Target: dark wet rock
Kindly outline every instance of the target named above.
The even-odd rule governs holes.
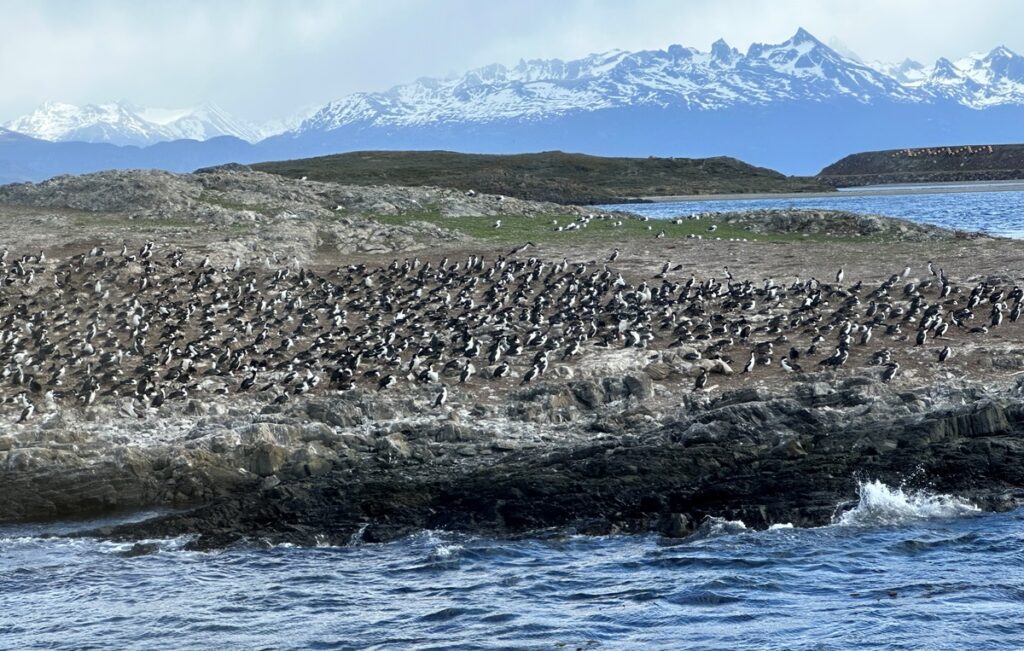
[[[929,419],[930,431],[933,437],[941,440],[953,437],[976,437],[1008,432],[1011,426],[1004,408],[990,400],[986,400],[977,404],[954,410],[948,413]]]
[[[158,544],[154,543],[136,543],[130,548],[118,554],[125,558],[133,558],[141,556],[150,555],[159,552],[160,548]]]
[[[773,395],[757,389],[739,389],[701,407],[695,403],[665,419],[642,407],[624,411],[608,400],[612,382],[574,381],[570,387],[540,385],[519,391],[518,400],[530,404],[567,400],[566,409],[608,408],[581,426],[592,436],[533,449],[489,442],[486,434],[455,421],[374,436],[374,451],[386,460],[388,471],[361,462],[303,475],[293,472],[262,480],[275,482],[261,492],[245,491],[214,499],[200,509],[112,529],[110,536],[129,539],[188,533],[199,535],[192,547],[204,550],[250,538],[309,545],[318,539],[346,545],[360,529],[364,541],[385,541],[427,527],[507,536],[556,526],[586,533],[656,531],[671,537],[687,536],[708,516],[742,520],[754,528],[784,522],[807,527],[829,523],[838,504],[855,500],[858,477],[963,495],[984,508],[1005,510],[1023,502],[1024,493],[1024,406],[1014,392],[988,393],[972,387],[893,392],[876,381],[798,386],[788,395]],[[849,396],[865,389],[878,393],[869,406]],[[610,392],[626,394],[625,381]],[[921,409],[906,407],[911,394]]]
[[[688,515],[681,513],[670,513],[663,516],[659,524],[658,531],[663,535],[669,538],[683,538],[693,534],[696,529],[696,525]]]

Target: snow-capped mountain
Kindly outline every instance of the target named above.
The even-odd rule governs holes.
[[[456,122],[484,123],[508,120],[537,121],[572,113],[641,106],[709,111],[786,102],[821,102],[847,98],[866,104],[879,101],[917,103],[951,99],[972,109],[1002,104],[1024,104],[1024,58],[1001,46],[986,55],[974,55],[954,63],[942,58],[930,69],[909,59],[900,64],[867,64],[833,50],[802,28],[780,45],[754,44],[743,54],[720,39],[706,52],[674,44],[665,50],[631,52],[613,51],[572,61],[550,60],[523,61],[511,68],[494,64],[451,79],[423,79],[379,93],[358,93],[329,104],[296,128],[295,133],[329,131],[356,124],[367,126],[418,126]]]
[[[259,135],[257,141],[277,135],[296,130],[300,125],[319,111],[322,107],[318,105],[309,105],[301,108],[286,117],[268,120],[256,125],[255,128]]]
[[[944,58],[938,59],[934,65],[928,67],[908,59],[899,65],[875,64],[877,69],[891,76],[907,87],[922,93],[927,97],[949,99],[967,107],[979,109],[1002,105],[1024,105],[1024,57],[1003,46],[999,46],[987,53],[973,53],[954,62]]]
[[[268,136],[258,128],[232,117],[216,105],[208,103],[194,108],[178,110],[136,107],[127,102],[80,106],[58,102],[47,102],[28,115],[13,120],[3,125],[8,129],[36,138],[53,142],[85,142],[145,146],[160,142],[185,139],[206,140],[221,136],[232,136],[252,143]]]
[[[545,119],[574,112],[633,106],[710,110],[783,101],[824,100],[843,95],[864,102],[883,97],[912,101],[916,94],[880,71],[838,54],[801,28],[793,37],[778,45],[753,44],[745,55],[719,39],[708,53],[674,44],[666,50],[631,52],[613,51],[566,62],[557,59],[524,61],[511,68],[493,64],[450,80],[424,79],[380,93],[358,93],[331,103],[303,123],[295,132],[330,131],[350,124],[417,126],[434,123]]]
[[[485,153],[511,153],[557,149],[613,156],[730,156],[792,174],[813,174],[835,160],[857,151],[967,143],[1024,142],[1024,58],[1004,47],[956,60],[940,59],[930,66],[907,59],[900,64],[866,63],[840,45],[845,55],[802,29],[779,44],[752,44],[744,53],[719,39],[707,52],[681,45],[635,52],[612,50],[574,60],[523,60],[514,66],[490,65],[445,79],[424,78],[377,93],[356,93],[293,119],[256,127],[231,118],[214,106],[183,110],[142,109],[123,103],[81,107],[52,103],[3,127],[27,136],[0,138],[0,180],[41,178],[70,171],[139,166],[184,170],[210,164],[308,157],[361,149],[441,149]],[[135,153],[106,143],[150,145]]]

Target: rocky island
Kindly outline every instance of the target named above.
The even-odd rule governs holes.
[[[90,533],[125,540],[190,535],[192,548],[209,549],[244,541],[312,545],[387,540],[424,527],[511,535],[552,528],[588,533],[655,530],[685,537],[707,516],[742,519],[750,526],[826,524],[855,496],[859,478],[954,492],[991,511],[1014,508],[1024,500],[1024,348],[1021,343],[1021,254],[1019,243],[874,216],[787,209],[651,223],[630,214],[444,188],[351,185],[284,178],[231,165],[184,175],[156,172],[113,172],[0,187],[0,216],[5,226],[0,277],[0,522],[76,517],[142,509],[167,509],[160,517]]]

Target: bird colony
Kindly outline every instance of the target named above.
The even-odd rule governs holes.
[[[0,417],[23,423],[60,410],[90,410],[105,404],[127,404],[138,417],[174,408],[188,400],[243,394],[268,403],[283,403],[305,394],[365,389],[383,391],[414,385],[429,386],[435,407],[466,399],[484,383],[511,391],[523,384],[541,381],[552,363],[566,365],[609,349],[636,348],[653,358],[673,358],[689,370],[664,381],[667,388],[680,394],[710,391],[708,371],[730,373],[729,382],[776,381],[788,374],[867,367],[883,381],[899,381],[904,357],[929,370],[948,363],[958,345],[1013,326],[1021,314],[1022,288],[989,284],[959,285],[930,263],[922,281],[912,279],[909,268],[880,282],[849,281],[840,269],[831,283],[810,279],[747,281],[726,270],[721,278],[695,278],[680,264],[665,264],[653,278],[626,278],[615,268],[618,253],[590,262],[551,261],[521,256],[522,247],[502,257],[422,260],[411,258],[378,265],[359,264],[320,270],[215,265],[179,250],[161,250],[151,243],[109,251],[97,248],[55,261],[44,254],[0,257]]]

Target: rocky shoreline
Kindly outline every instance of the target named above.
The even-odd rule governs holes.
[[[608,395],[596,381],[547,387],[544,394],[564,397],[554,408],[549,400],[541,410],[550,419],[556,411],[575,414],[574,435],[528,450],[494,440],[492,431],[439,420],[377,439],[377,453],[313,476],[299,478],[294,470],[261,478],[196,510],[88,533],[128,540],[193,535],[189,549],[212,549],[235,543],[319,545],[387,541],[425,528],[505,536],[555,528],[590,534],[655,531],[670,537],[689,536],[706,516],[741,520],[754,529],[785,523],[803,527],[828,524],[844,506],[855,503],[858,480],[877,479],[895,485],[960,495],[985,510],[1007,511],[1024,503],[1024,390],[1021,383],[997,390],[968,385],[897,392],[870,377],[822,378],[797,384],[782,396],[755,389],[734,390],[707,402],[656,413],[633,401],[627,382]],[[325,424],[347,418],[343,403],[312,410]]]

